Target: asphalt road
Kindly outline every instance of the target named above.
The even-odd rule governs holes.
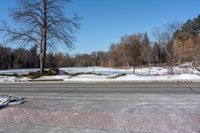
[[[69,93],[76,94],[93,94],[91,93],[98,94],[98,93],[105,94],[109,94],[107,93],[113,94],[117,94],[115,93],[122,94],[139,94],[137,93],[150,94],[189,94],[200,93],[200,83],[139,83],[141,84],[133,83],[67,83],[59,82],[51,83],[45,82],[47,83],[10,83],[0,84],[0,91],[1,93],[14,94],[19,94],[21,93],[30,95],[33,94],[39,94],[41,95],[47,93],[62,95],[65,94],[71,94]]]
[[[65,83],[61,82],[47,83],[42,83],[34,82],[32,83],[6,83],[0,84],[0,95],[8,95],[21,96],[26,98],[27,102],[22,105],[13,106],[6,108],[0,110],[0,133],[130,133],[200,133],[200,83],[139,83],[141,84],[126,82],[128,83]]]

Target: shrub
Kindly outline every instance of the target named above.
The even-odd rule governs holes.
[[[35,72],[31,72],[26,75],[22,75],[25,77],[28,77],[32,79],[36,79],[41,77],[42,76],[54,76],[59,74],[59,68],[55,67],[54,68],[50,68],[49,70],[44,72],[44,73],[41,74],[40,71]]]
[[[46,72],[45,73],[46,76],[50,76],[59,75],[59,68],[57,67],[53,67],[51,68]]]
[[[41,74],[40,71],[36,71],[38,72],[32,72],[28,73],[27,77],[32,78],[30,79],[35,79],[39,78],[45,74]]]

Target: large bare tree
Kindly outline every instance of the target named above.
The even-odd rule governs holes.
[[[46,51],[51,47],[56,47],[56,45],[61,44],[65,45],[70,48],[74,47],[73,46],[73,41],[76,39],[74,34],[77,29],[79,29],[79,22],[80,18],[75,12],[72,17],[66,17],[64,13],[64,5],[70,1],[68,0],[18,0],[18,7],[10,10],[10,15],[17,25],[17,27],[12,27],[5,23],[1,26],[0,31],[2,31],[6,37],[6,41],[13,43],[16,42],[19,44],[26,46],[29,45],[38,45],[40,49],[40,72],[43,73],[45,68]]]

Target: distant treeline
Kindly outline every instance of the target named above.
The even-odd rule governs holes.
[[[143,46],[145,42],[144,43],[144,39],[142,43],[142,38],[141,39],[139,34],[137,35],[125,36],[119,44],[112,44],[108,52],[99,51],[97,52],[93,52],[89,54],[78,54],[74,56],[70,56],[69,54],[57,53],[53,53],[51,52],[47,54],[46,65],[47,68],[56,67],[84,67],[91,66],[114,67],[128,67],[141,65],[145,65],[148,63],[148,59],[145,58],[146,55],[142,54]],[[14,49],[1,45],[0,46],[0,69],[9,69],[32,68],[38,68],[39,66],[39,54],[36,47],[29,49],[20,48]],[[156,44],[151,47],[152,55],[151,63],[165,63],[166,61],[166,56],[164,51],[160,48],[158,44]],[[132,45],[126,44],[126,43],[130,38],[136,44]],[[154,53],[155,49],[159,52],[158,56]],[[146,39],[148,38],[143,38]]]
[[[153,35],[155,38],[155,42],[151,42],[147,34],[148,33],[139,33],[130,35],[126,35],[121,38],[119,42],[115,44],[111,44],[107,52],[98,51],[100,52],[93,52],[89,54],[78,54],[74,56],[70,56],[69,54],[57,53],[48,53],[46,59],[46,68],[55,67],[83,67],[92,66],[115,67],[134,67],[145,65],[150,67],[154,65],[166,64],[170,69],[170,71],[173,75],[173,66],[178,65],[183,62],[192,62],[197,69],[200,65],[200,38],[199,34],[200,28],[198,25],[200,25],[200,16],[192,20],[188,20],[185,24],[172,23],[168,25],[163,29],[156,28],[153,33]],[[31,68],[39,68],[39,55],[37,47],[32,48],[27,50],[22,48],[13,49],[0,45],[0,69],[8,69]]]

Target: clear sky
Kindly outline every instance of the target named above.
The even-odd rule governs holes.
[[[82,18],[81,23],[81,30],[77,34],[77,40],[75,43],[76,49],[72,51],[66,50],[68,49],[58,48],[59,51],[65,52],[69,52],[70,54],[79,53],[89,53],[92,51],[99,51],[97,50],[107,51],[111,43],[115,43],[119,41],[121,36],[126,34],[130,34],[140,32],[147,32],[151,38],[152,32],[155,27],[163,27],[165,24],[176,21],[180,22],[184,22],[197,16],[200,15],[200,0],[72,0],[70,5],[66,6],[65,10],[66,14],[70,15],[70,12],[73,11],[79,13]],[[8,20],[8,8],[16,6],[15,0],[0,0],[0,19],[4,19]]]

